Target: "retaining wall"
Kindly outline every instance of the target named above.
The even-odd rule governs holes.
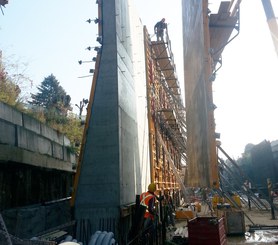
[[[28,151],[37,152],[41,154],[50,156],[57,159],[74,164],[76,163],[75,155],[71,152],[69,147],[70,143],[69,139],[58,131],[49,127],[28,115],[18,111],[12,107],[4,103],[0,102],[0,148],[2,143],[3,144],[11,145]],[[0,160],[6,160],[0,157]]]

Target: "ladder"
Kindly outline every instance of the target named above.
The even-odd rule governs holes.
[[[152,54],[159,72],[158,76],[160,84],[162,87],[166,95],[168,101],[167,108],[160,108],[157,114],[157,120],[159,123],[162,130],[166,135],[170,137],[172,141],[176,144],[178,150],[183,160],[186,162],[187,158],[186,153],[186,132],[185,111],[185,107],[182,101],[180,92],[179,83],[176,74],[173,54],[171,48],[171,43],[166,29],[166,42],[151,42],[152,47]],[[166,114],[172,114],[171,123],[168,117],[167,118]]]

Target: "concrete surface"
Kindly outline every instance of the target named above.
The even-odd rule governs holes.
[[[6,104],[0,102],[0,178],[1,182],[0,189],[1,196],[0,201],[0,210],[24,206],[67,197],[70,193],[74,173],[73,166],[76,162],[75,155],[70,150],[69,145],[69,141],[64,135],[53,129],[48,127],[37,120],[21,112]]]
[[[144,56],[143,27],[133,7],[132,1],[118,0],[114,1],[101,1],[101,21],[100,26],[103,38],[99,66],[97,73],[92,103],[88,107],[92,115],[89,120],[83,159],[81,166],[79,181],[76,195],[75,214],[79,225],[84,218],[90,220],[92,232],[98,230],[101,223],[104,230],[109,230],[117,234],[120,215],[120,207],[135,202],[136,194],[140,194],[146,187],[142,188],[142,179],[149,184],[148,154],[148,134],[146,118],[146,93]],[[138,72],[144,77],[138,79]],[[127,233],[122,230],[123,235]]]
[[[186,119],[187,137],[187,154],[188,174],[186,180],[188,186],[210,186],[210,178],[209,174],[210,164],[210,158],[208,144],[209,140],[208,135],[208,122],[207,97],[205,71],[206,62],[204,62],[206,50],[205,49],[204,36],[203,1],[182,1],[183,21],[184,70],[185,78],[184,84],[185,88]]]
[[[245,217],[246,232],[244,236],[232,236],[228,237],[228,244],[234,245],[241,244],[278,244],[278,229],[274,230],[257,230],[254,232],[249,232],[249,226],[253,224]],[[256,225],[269,226],[278,226],[278,220],[272,220],[270,211],[259,211],[255,209],[254,209],[250,211],[246,209],[244,209],[244,211],[248,216]]]
[[[274,244],[278,244],[278,229],[255,230],[255,232],[249,232],[249,226],[253,224],[245,216],[245,221],[246,231],[244,235],[233,235],[227,236],[227,245],[237,245],[246,244],[255,245]],[[248,216],[256,225],[269,226],[278,226],[278,219],[272,220],[271,217],[270,211],[259,211],[255,209],[250,211],[247,209],[243,209]],[[168,239],[172,239],[175,235],[176,236],[188,237],[187,220],[176,220],[175,228],[168,228],[167,237]],[[209,216],[208,209],[207,207],[202,206],[202,212],[204,213],[199,213],[199,215]],[[276,212],[276,219],[278,216],[278,212]]]
[[[7,145],[21,149],[22,149],[20,156],[24,156],[23,155],[24,150],[35,153],[33,158],[38,160],[37,164],[41,167],[40,162],[36,153],[49,156],[53,158],[53,163],[57,159],[67,163],[71,163],[71,165],[76,163],[75,154],[69,151],[68,146],[70,145],[69,140],[65,135],[45,125],[39,121],[33,118],[28,115],[18,111],[12,107],[4,103],[0,102],[0,145],[1,151],[5,151],[4,149]],[[6,162],[11,158],[16,159],[18,156],[3,154],[0,157],[0,161]],[[22,157],[23,163],[30,163],[30,159],[26,162]],[[31,162],[32,166],[36,164],[36,162]],[[5,158],[4,156],[9,156]]]

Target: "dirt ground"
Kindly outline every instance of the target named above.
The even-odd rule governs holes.
[[[260,211],[253,208],[251,211],[243,208],[244,216],[245,233],[241,235],[237,235],[227,236],[227,245],[240,245],[244,244],[255,245],[274,244],[278,244],[278,212],[275,213],[276,218],[277,219],[273,220],[270,211]],[[176,218],[176,223],[175,227],[169,227],[167,236],[168,240],[172,240],[174,236],[188,237],[187,224],[187,220],[177,220]],[[203,216],[211,216],[211,213],[207,213],[208,209],[207,207],[202,207],[202,212],[196,215]],[[218,215],[215,212],[213,215],[214,216]],[[255,227],[257,229],[249,229]]]
[[[275,214],[276,218],[274,221],[270,212],[271,211],[259,211],[255,209],[254,209],[250,211],[248,210],[244,210],[244,211],[247,216],[245,216],[245,220],[246,232],[244,236],[232,237],[228,237],[228,245],[251,244],[260,244],[258,245],[267,244],[278,244],[278,220],[277,220],[278,213]],[[250,227],[254,227],[256,226],[259,228],[253,232],[250,231]],[[271,226],[276,227],[276,229],[271,229],[270,225]],[[248,216],[251,220],[251,221],[246,217]],[[252,221],[255,225],[255,226],[250,222]]]

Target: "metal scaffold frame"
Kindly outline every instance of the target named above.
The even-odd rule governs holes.
[[[179,84],[176,73],[173,54],[171,50],[170,39],[166,30],[166,42],[162,41],[152,42],[150,39],[146,29],[145,30],[146,69],[147,79],[147,93],[149,113],[150,145],[150,156],[152,181],[156,183],[159,190],[172,189],[180,189],[184,182],[182,170],[182,163],[186,163],[186,135],[185,112],[185,108],[182,101]]]

